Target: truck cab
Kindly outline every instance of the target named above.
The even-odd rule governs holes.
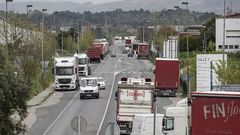
[[[187,107],[169,107],[166,109],[166,113],[164,117],[163,116],[162,125],[162,132],[166,135],[188,135],[188,120]]]
[[[80,54],[74,54],[74,57],[77,57],[78,59],[79,76],[86,76],[91,75],[91,71],[90,64],[89,66],[90,61],[87,55],[88,54],[82,53]]]
[[[68,89],[71,90],[76,89],[78,86],[79,77],[78,74],[77,59],[74,57],[58,57],[54,58],[54,65],[53,72],[55,80],[55,89],[58,90],[64,90]]]

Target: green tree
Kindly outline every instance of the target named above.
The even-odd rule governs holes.
[[[227,63],[224,68],[223,60],[216,64],[218,65],[217,66],[213,68],[216,72],[218,76],[218,78],[221,82],[223,84],[240,84],[240,55],[239,55],[240,53],[235,53],[237,54],[232,53],[228,55],[229,57],[227,61],[226,61]]]
[[[1,65],[5,65],[4,66],[0,66],[0,134],[3,135],[11,135],[24,134],[25,130],[25,126],[22,122],[27,115],[27,110],[26,101],[29,99],[30,87],[26,81],[21,74],[14,74],[15,70],[13,70],[13,67],[9,66],[4,62],[6,61],[1,61]],[[4,59],[3,55],[3,51],[1,51],[0,54],[0,58]]]

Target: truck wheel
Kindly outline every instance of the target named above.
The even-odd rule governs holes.
[[[91,75],[91,69],[89,67],[88,74],[89,75]]]
[[[100,63],[100,59],[99,58],[98,63]]]
[[[83,95],[80,94],[80,99],[83,99]]]

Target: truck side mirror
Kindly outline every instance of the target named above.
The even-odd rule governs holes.
[[[77,74],[78,70],[77,72],[77,68],[75,68],[75,74]]]
[[[115,100],[117,100],[118,94],[118,92],[115,92]]]
[[[54,71],[56,69],[52,68],[52,74],[55,74]]]

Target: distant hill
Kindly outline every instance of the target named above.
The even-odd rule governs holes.
[[[68,10],[70,11],[83,13],[85,11],[97,12],[106,11],[112,11],[116,9],[120,9],[128,11],[129,10],[138,10],[142,8],[142,9],[152,11],[160,11],[164,9],[173,9],[173,6],[177,5],[183,8],[187,8],[184,6],[180,4],[182,3],[178,0],[123,0],[121,1],[111,2],[96,4],[90,3],[92,2],[83,3],[83,4],[71,2],[31,2],[23,3],[15,2],[9,3],[9,9],[12,10],[17,11],[20,13],[25,13],[26,11],[26,5],[31,3],[34,7],[30,9],[38,9],[47,8],[49,13],[51,13],[55,11],[64,11]],[[191,10],[203,12],[214,12],[218,14],[222,14],[223,12],[223,0],[187,0],[189,3],[189,9]],[[240,12],[240,4],[239,0],[227,0],[227,5],[225,6],[229,8],[232,7],[234,13],[235,12]],[[0,4],[0,10],[5,10],[5,4]]]

